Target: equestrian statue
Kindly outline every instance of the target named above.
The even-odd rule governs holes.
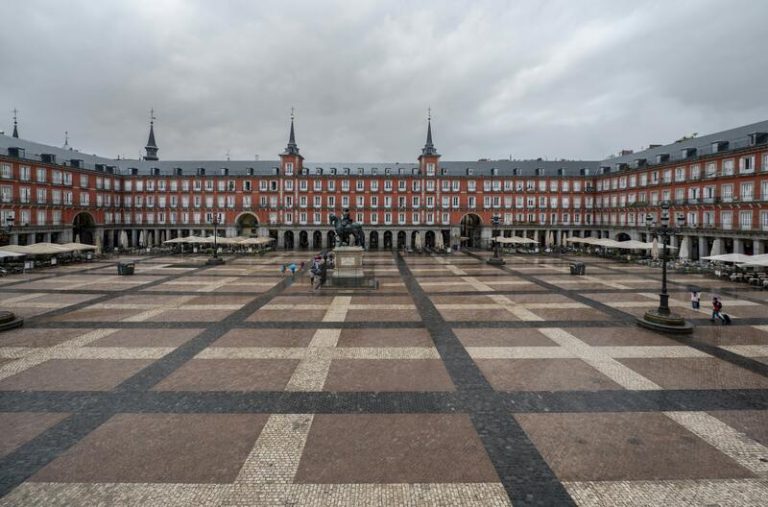
[[[344,209],[342,218],[340,219],[334,214],[330,214],[330,222],[335,229],[337,237],[339,242],[339,246],[360,246],[365,248],[365,239],[362,227],[362,224],[354,222],[351,218],[349,209]],[[354,244],[350,244],[350,235],[354,237]]]

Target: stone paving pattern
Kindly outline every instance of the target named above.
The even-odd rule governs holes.
[[[486,265],[487,254],[470,252],[441,257],[366,252],[365,270],[379,279],[379,291],[311,291],[307,275],[283,276],[278,267],[303,255],[284,252],[256,258],[228,258],[226,265],[210,267],[198,256],[138,258],[134,277],[117,277],[114,262],[94,262],[0,279],[0,306],[25,318],[25,327],[0,335],[0,505],[86,505],[445,506],[574,505],[597,506],[664,505],[765,505],[768,494],[768,293],[696,275],[671,275],[671,306],[698,326],[691,337],[668,337],[638,328],[632,319],[658,303],[659,270],[589,258],[586,276],[570,276],[567,258],[512,256],[503,267]],[[734,326],[711,325],[706,306],[697,312],[689,307],[688,286],[703,287],[703,299],[720,294]]]

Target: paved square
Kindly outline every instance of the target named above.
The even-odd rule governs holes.
[[[365,253],[364,270],[379,277],[379,290],[311,290],[307,275],[281,276],[280,265],[310,257],[312,252],[271,253],[261,257],[227,257],[225,266],[206,266],[202,256],[137,258],[136,276],[114,276],[114,260],[8,276],[0,281],[0,304],[26,318],[25,327],[0,334],[0,506],[75,505],[264,505],[269,506],[452,505],[763,505],[768,492],[768,295],[697,275],[670,275],[670,305],[697,325],[693,335],[681,338],[654,333],[635,326],[634,317],[658,304],[659,270],[587,257],[587,276],[570,276],[567,257],[512,255],[501,268],[484,263],[489,253],[465,252],[449,256],[405,255],[372,251]],[[687,300],[691,283],[705,288],[702,300],[719,293],[735,321],[731,327],[711,324],[706,309],[694,312]]]

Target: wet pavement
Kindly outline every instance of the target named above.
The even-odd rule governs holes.
[[[307,275],[282,276],[281,263],[311,259],[311,253],[278,253],[255,258],[229,258],[224,266],[206,266],[201,256],[138,258],[135,276],[117,276],[114,262],[94,262],[0,279],[0,307],[26,318],[24,328],[0,334],[0,505],[273,505],[277,506],[470,505],[764,505],[768,490],[768,292],[697,275],[670,274],[671,306],[698,327],[690,337],[667,337],[635,326],[634,318],[658,304],[659,270],[589,257],[586,276],[570,276],[567,258],[519,255],[506,258],[504,267],[485,264],[485,252],[442,257],[366,252],[365,269],[379,279],[378,291],[311,291]],[[706,308],[691,310],[687,289],[691,284],[703,288],[702,302],[717,293],[735,322],[730,327],[711,324]]]

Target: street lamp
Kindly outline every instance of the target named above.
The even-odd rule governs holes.
[[[218,217],[218,212],[214,212],[212,218],[211,222],[214,228],[213,257],[207,260],[206,264],[211,265],[220,265],[225,263],[224,259],[218,257],[218,245],[217,241],[218,237],[218,226],[220,223]]]
[[[669,307],[669,295],[667,289],[667,247],[670,237],[676,234],[686,221],[681,213],[676,215],[677,228],[670,228],[670,211],[668,202],[664,201],[661,206],[660,226],[653,229],[653,218],[650,214],[646,214],[646,226],[649,233],[653,231],[662,241],[662,285],[659,297],[659,305],[657,309],[646,312],[643,317],[637,319],[638,324],[644,327],[658,331],[682,334],[693,332],[693,326],[679,315],[672,313]]]
[[[499,241],[495,240],[493,245],[494,251],[494,256],[488,259],[487,263],[495,265],[503,265],[505,262],[501,256],[500,249],[501,245]],[[492,227],[496,228],[500,227],[501,223],[501,218],[498,216],[493,216],[491,219]]]

